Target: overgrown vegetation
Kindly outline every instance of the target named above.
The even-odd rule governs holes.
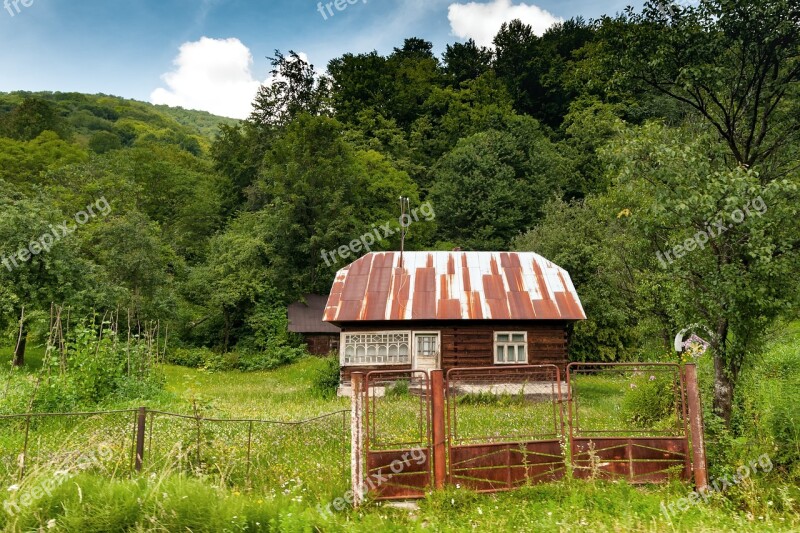
[[[340,367],[338,354],[332,354],[323,359],[323,363],[320,368],[316,369],[313,378],[313,390],[315,394],[323,398],[330,398],[336,395],[340,382]]]
[[[144,338],[122,339],[110,322],[95,325],[80,323],[63,335],[61,330],[53,330],[44,349],[40,367],[27,371],[12,368],[0,374],[4,392],[0,402],[0,413],[7,414],[34,412],[62,412],[82,409],[89,410],[98,405],[137,400],[143,401],[153,398],[162,392],[164,379],[156,366],[160,357],[160,347],[153,345],[154,339]]]
[[[192,463],[164,465],[139,477],[130,475],[129,455],[122,450],[111,460],[82,471],[13,516],[3,513],[0,522],[7,531],[47,528],[66,531],[87,530],[171,528],[213,531],[223,526],[233,529],[293,531],[317,528],[324,531],[429,530],[432,524],[441,531],[514,530],[524,520],[525,527],[546,531],[580,530],[615,531],[795,531],[800,525],[797,461],[787,463],[770,425],[747,423],[746,437],[733,438],[721,424],[707,436],[712,480],[732,473],[765,452],[774,460],[774,470],[759,473],[667,519],[661,508],[689,495],[690,487],[680,482],[661,486],[636,486],[599,480],[567,480],[522,488],[508,494],[482,495],[454,487],[427,496],[415,513],[371,503],[363,509],[327,512],[323,509],[346,489],[347,475],[304,476],[316,471],[318,443],[312,449],[278,437],[270,450],[280,445],[280,454],[269,456],[269,463],[254,471],[253,489],[248,489],[234,468],[222,477],[213,469],[240,463],[227,454],[236,447],[243,454],[246,430],[203,433],[208,461],[198,474]],[[196,404],[206,416],[239,417],[274,417],[285,420],[298,420],[347,407],[347,399],[330,397],[326,400],[310,394],[316,375],[329,365],[322,359],[307,357],[297,363],[266,372],[212,372],[175,366],[164,367],[169,394],[153,401],[162,409],[190,414]],[[752,393],[753,403],[736,406],[734,420],[761,419],[792,398],[770,394],[796,376],[782,373],[786,365],[794,365],[800,330],[794,325],[772,342],[765,357],[743,385]],[[473,418],[462,412],[460,433],[467,437],[485,435],[495,424],[497,431],[520,430],[519,420],[532,422],[530,408],[523,419],[517,405],[460,404],[460,408],[484,410]],[[592,375],[583,390],[585,412],[610,417],[608,399],[627,394],[616,380]],[[99,418],[61,441],[60,450],[85,449],[109,438]],[[154,436],[154,450],[165,448],[171,439],[186,441],[191,456],[194,426],[190,419],[184,429],[161,420]],[[389,400],[404,405],[389,429],[406,426],[416,431],[419,402],[414,396],[397,396]],[[70,465],[55,462],[46,469],[33,469],[15,492],[21,493],[43,483],[56,470]],[[703,390],[713,387],[710,358],[700,359]],[[307,437],[312,440],[335,429],[331,426],[312,430]],[[276,473],[291,481],[284,485],[270,480]],[[325,464],[341,460],[334,452],[325,455]],[[710,426],[715,425],[708,396],[707,414]],[[382,411],[381,420],[394,414]],[[288,473],[299,467],[304,474]],[[510,417],[513,427],[503,425]],[[552,408],[543,408],[552,418]]]
[[[344,407],[345,401],[334,397],[335,361],[305,358],[301,343],[286,332],[286,307],[308,293],[327,293],[341,263],[326,262],[322,256],[380,225],[397,229],[397,197],[431,203],[437,219],[415,223],[405,244],[407,250],[533,250],[569,270],[589,317],[570,331],[571,359],[586,361],[673,360],[672,339],[684,327],[699,323],[710,332],[711,351],[701,358],[710,472],[719,477],[765,453],[777,467],[768,479],[748,481],[667,523],[659,514],[659,501],[684,495],[685,487],[635,488],[620,484],[564,482],[493,497],[456,490],[430,497],[415,516],[377,506],[324,519],[303,504],[222,484],[214,488],[166,468],[152,480],[85,474],[6,524],[7,528],[76,530],[218,527],[288,529],[479,529],[796,530],[800,452],[797,405],[800,400],[797,325],[779,326],[798,318],[800,112],[800,12],[794,0],[702,0],[664,8],[660,1],[597,20],[569,19],[539,35],[519,20],[503,25],[490,50],[470,42],[449,44],[440,59],[428,41],[411,36],[389,53],[345,54],[330,61],[324,75],[293,52],[276,54],[271,63],[280,80],[259,90],[250,119],[240,122],[103,95],[13,92],[0,95],[0,352],[17,366],[2,373],[2,412],[138,405],[143,402],[181,412],[298,418]],[[661,377],[619,383],[590,376],[584,382],[584,399],[614,397],[613,413],[642,426],[665,424],[674,405]],[[464,427],[480,431],[487,414],[506,409],[505,431],[520,421],[513,398],[476,396],[462,404],[475,409]],[[68,233],[45,251],[30,245],[102,198],[111,210]],[[396,413],[397,433],[417,431],[418,400],[401,387],[388,393],[402,408]],[[64,339],[52,338],[53,307],[63,309]],[[166,385],[153,364],[163,356],[178,366],[165,366]],[[372,249],[398,249],[397,232]],[[585,420],[595,421],[608,414],[595,404]],[[114,315],[111,328],[92,319]],[[152,345],[153,323],[163,335]]]

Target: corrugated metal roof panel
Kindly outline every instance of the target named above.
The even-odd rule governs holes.
[[[402,263],[400,252],[374,252],[366,255],[338,272],[325,311],[324,320],[331,322],[390,320],[456,319],[469,320],[581,320],[586,318],[578,296],[567,272],[539,255],[531,252],[405,252]]]

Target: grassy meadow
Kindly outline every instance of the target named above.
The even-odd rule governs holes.
[[[796,323],[775,337],[770,350],[747,383],[748,405],[741,405],[740,417],[756,409],[762,418],[758,427],[735,438],[712,429],[708,433],[712,479],[768,452],[774,459],[774,470],[757,474],[681,512],[664,513],[664,508],[689,495],[691,486],[676,481],[666,485],[631,486],[623,482],[569,479],[493,495],[479,495],[455,486],[428,496],[413,511],[371,501],[361,508],[336,511],[330,504],[348,489],[348,448],[349,418],[346,413],[298,426],[204,421],[198,437],[195,412],[206,418],[296,421],[348,409],[349,400],[312,394],[313,382],[326,363],[313,357],[267,372],[212,371],[168,365],[160,366],[164,389],[146,401],[109,399],[102,407],[123,412],[80,419],[61,417],[31,423],[26,474],[20,481],[18,451],[24,437],[23,420],[0,419],[1,481],[6,512],[0,514],[3,531],[579,531],[797,531],[800,525],[797,463],[782,461],[785,449],[764,427],[783,409],[779,399],[797,389],[797,375],[792,373],[800,344],[800,328]],[[511,395],[492,400],[466,395],[458,403],[461,436],[502,435],[527,423],[548,425],[547,403],[530,404]],[[576,387],[581,387],[583,425],[626,417],[626,402],[650,402],[659,389],[645,390],[651,377],[626,375],[610,377],[583,376]],[[419,400],[400,387],[383,401],[378,433],[384,440],[419,439]],[[134,410],[141,402],[153,410],[186,415],[191,418],[176,418],[156,412],[150,420],[142,475],[131,474]],[[41,356],[33,346],[23,373],[34,380]],[[708,374],[707,362],[701,361],[701,376]],[[251,462],[246,461],[248,439],[251,443]],[[14,384],[5,369],[0,377]],[[631,389],[643,390],[642,395],[629,395]]]

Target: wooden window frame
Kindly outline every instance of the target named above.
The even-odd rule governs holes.
[[[412,364],[413,348],[413,336],[411,330],[371,330],[369,331],[353,331],[340,333],[340,366],[345,367],[374,366],[403,366]],[[405,335],[408,347],[408,351],[403,362],[399,360],[400,356],[398,352],[398,361],[389,361],[389,346],[395,343],[389,342],[386,343],[387,349],[386,361],[358,361],[355,353],[352,361],[347,361],[346,351],[348,347],[347,336],[356,336],[360,335],[365,336],[372,335]],[[356,351],[359,345],[367,346],[371,343],[356,343]],[[366,353],[365,358],[371,357]],[[402,345],[402,340],[397,342]]]
[[[528,331],[495,331],[493,334],[493,360],[495,365],[527,365],[529,361]],[[507,354],[507,348],[511,346],[520,347],[518,346],[524,345],[525,361],[499,361],[497,348],[502,345],[504,346],[504,350]],[[509,341],[498,341],[498,335],[509,335]],[[523,335],[523,341],[512,341],[514,335]],[[514,352],[519,352],[516,348]]]

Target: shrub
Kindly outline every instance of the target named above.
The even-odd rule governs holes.
[[[480,391],[480,392],[464,394],[458,397],[457,403],[463,405],[507,406],[522,405],[526,402],[523,394],[509,394],[507,393],[499,394],[487,391]]]
[[[175,348],[167,352],[167,362],[177,365],[193,368],[199,368],[205,365],[206,361],[214,354],[207,348]]]
[[[320,397],[326,399],[330,398],[336,395],[340,381],[340,369],[338,357],[334,355],[330,355],[323,360],[323,364],[319,368],[315,370],[312,380],[312,389],[315,394]]]
[[[649,428],[673,416],[676,408],[675,397],[675,384],[672,375],[663,375],[644,373],[633,377],[629,386],[625,391],[621,405],[624,418],[638,427]]]
[[[148,398],[163,391],[164,378],[153,371],[153,357],[146,342],[134,340],[129,346],[118,340],[115,333],[104,325],[100,331],[93,327],[78,324],[70,333],[64,360],[54,347],[44,359],[40,375],[20,374],[9,376],[9,393],[0,400],[0,410],[7,412],[44,411],[59,412],[94,406],[111,399],[139,399]]]
[[[410,384],[408,380],[399,380],[394,382],[391,386],[387,386],[385,393],[385,397],[400,397],[409,395]]]
[[[244,371],[265,370],[272,369],[295,362],[306,353],[303,348],[284,345],[282,346],[274,346],[265,351],[253,352],[237,350],[236,362],[232,364],[234,368]]]

